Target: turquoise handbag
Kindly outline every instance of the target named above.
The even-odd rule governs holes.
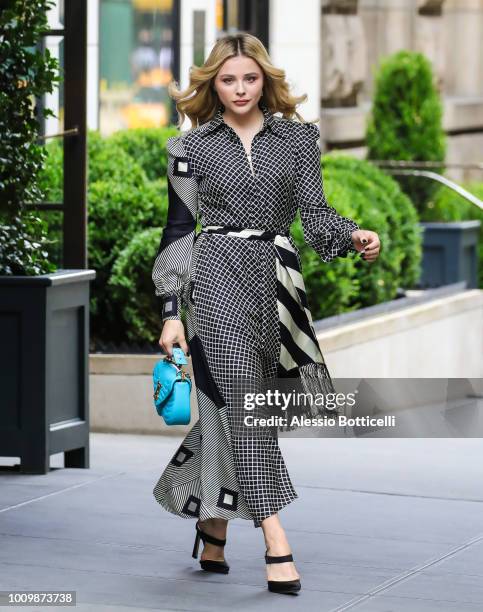
[[[167,425],[185,425],[190,423],[191,416],[190,405],[190,398],[192,383],[189,373],[183,370],[182,365],[187,363],[186,358],[181,348],[173,348],[173,358],[167,356],[156,363],[153,370],[154,402],[157,412],[164,420]]]

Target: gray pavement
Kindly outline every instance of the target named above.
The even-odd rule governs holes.
[[[53,456],[49,475],[21,475],[7,467],[16,461],[0,457],[0,587],[0,590],[76,590],[78,610],[253,610],[257,609],[378,612],[483,611],[483,443],[478,439],[280,439],[280,445],[299,498],[281,511],[280,516],[287,533],[303,588],[297,597],[267,592],[262,531],[241,518],[230,522],[225,553],[231,568],[228,576],[203,573],[191,555],[196,522],[167,513],[152,497],[153,485],[179,443],[178,437],[91,434],[91,469],[62,469],[63,455]],[[47,610],[51,607],[22,607],[21,610]]]

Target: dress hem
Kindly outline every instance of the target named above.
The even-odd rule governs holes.
[[[208,513],[208,517],[204,511],[203,513],[204,517],[200,520],[205,520],[208,518],[219,518],[227,520],[232,520],[238,518],[245,520],[251,520],[253,523],[255,528],[261,527],[261,522],[284,508],[297,499],[299,499],[299,495],[296,492],[293,497],[287,501],[271,510],[269,514],[259,519],[252,515],[248,516],[240,514],[235,514],[234,516],[228,517],[225,515],[220,515],[219,509],[215,509],[213,513]],[[165,510],[174,515],[186,519],[193,519],[198,520],[201,516],[190,515],[177,511],[167,505],[162,499],[157,497],[154,495],[156,502],[162,506]]]

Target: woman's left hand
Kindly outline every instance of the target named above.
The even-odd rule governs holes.
[[[379,255],[380,249],[380,241],[377,233],[369,230],[357,230],[351,233],[352,241],[355,249],[361,253],[361,258],[367,261],[375,261]]]

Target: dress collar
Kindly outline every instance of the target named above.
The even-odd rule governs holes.
[[[283,137],[284,137],[281,129],[281,123],[270,111],[267,106],[263,104],[259,104],[259,108],[261,109],[264,116],[263,125],[260,131],[264,131],[267,127],[273,132]],[[223,118],[224,106],[220,105],[213,118],[204,124],[205,129],[201,131],[200,135],[204,136],[215,131],[221,126],[224,128],[230,127],[225,122]]]

